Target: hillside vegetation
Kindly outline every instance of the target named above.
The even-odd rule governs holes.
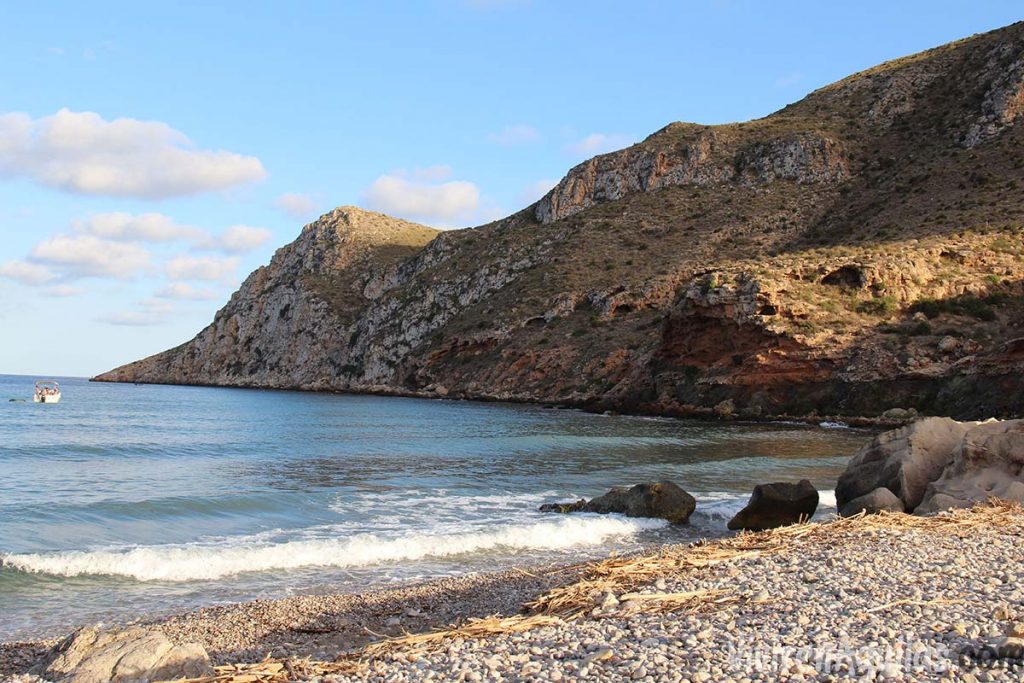
[[[596,157],[572,169],[547,196],[511,217],[477,228],[442,232],[346,206],[322,217],[247,279],[208,328],[185,345],[101,375],[100,380],[259,386],[538,401],[653,413],[764,416],[795,414],[877,415],[892,407],[965,417],[1020,414],[1024,391],[1024,124],[1024,25],[1016,24],[857,73],[763,119],[718,127],[674,122],[630,148]]]

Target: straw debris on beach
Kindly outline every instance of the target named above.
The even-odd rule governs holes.
[[[1024,513],[1017,505],[993,501],[987,504],[928,517],[889,513],[802,524],[709,542],[666,547],[653,554],[612,558],[578,567],[576,579],[524,602],[521,613],[468,619],[451,627],[385,638],[325,662],[296,658],[218,667],[216,676],[188,681],[192,683],[377,680],[554,681],[591,676],[596,680],[700,681],[735,680],[1021,680],[1020,660],[1010,657],[1024,612],[1024,594],[1019,587]]]

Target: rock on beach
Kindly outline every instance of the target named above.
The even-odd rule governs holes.
[[[819,501],[818,492],[809,480],[805,479],[797,483],[780,482],[756,485],[748,504],[728,522],[728,529],[759,531],[794,524],[811,518],[816,511]]]
[[[930,417],[901,428],[880,434],[856,453],[837,482],[836,495],[840,513],[846,517],[863,511],[898,510],[920,514],[932,514],[945,509],[969,507],[992,498],[1024,503],[1024,420],[960,422],[947,418]]]

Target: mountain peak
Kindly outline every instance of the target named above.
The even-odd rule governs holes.
[[[558,403],[676,415],[880,415],[892,408],[969,418],[1019,414],[1024,364],[1024,235],[1019,219],[1024,198],[1024,25],[1017,25],[880,65],[822,89],[763,119],[712,126],[674,122],[638,144],[579,163],[543,198],[508,219],[435,239],[437,230],[352,206],[341,206],[316,220],[245,282],[211,324],[191,342],[100,377],[109,380],[363,391]]]
[[[391,244],[409,246],[422,246],[434,238],[440,231],[431,227],[350,205],[342,205],[331,210],[306,226],[303,230],[323,235],[325,232],[337,237],[346,237],[367,245],[378,245]]]

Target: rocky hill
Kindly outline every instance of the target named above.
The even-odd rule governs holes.
[[[1024,411],[1024,86],[1024,24],[1016,24],[857,73],[761,120],[719,126],[673,123],[628,149],[596,157],[574,168],[539,202],[505,219],[476,228],[442,232],[346,206],[324,215],[247,279],[210,325],[189,343],[101,375],[98,380],[360,391],[550,402],[663,414],[810,415],[875,415],[894,407],[964,418],[1017,415]]]

